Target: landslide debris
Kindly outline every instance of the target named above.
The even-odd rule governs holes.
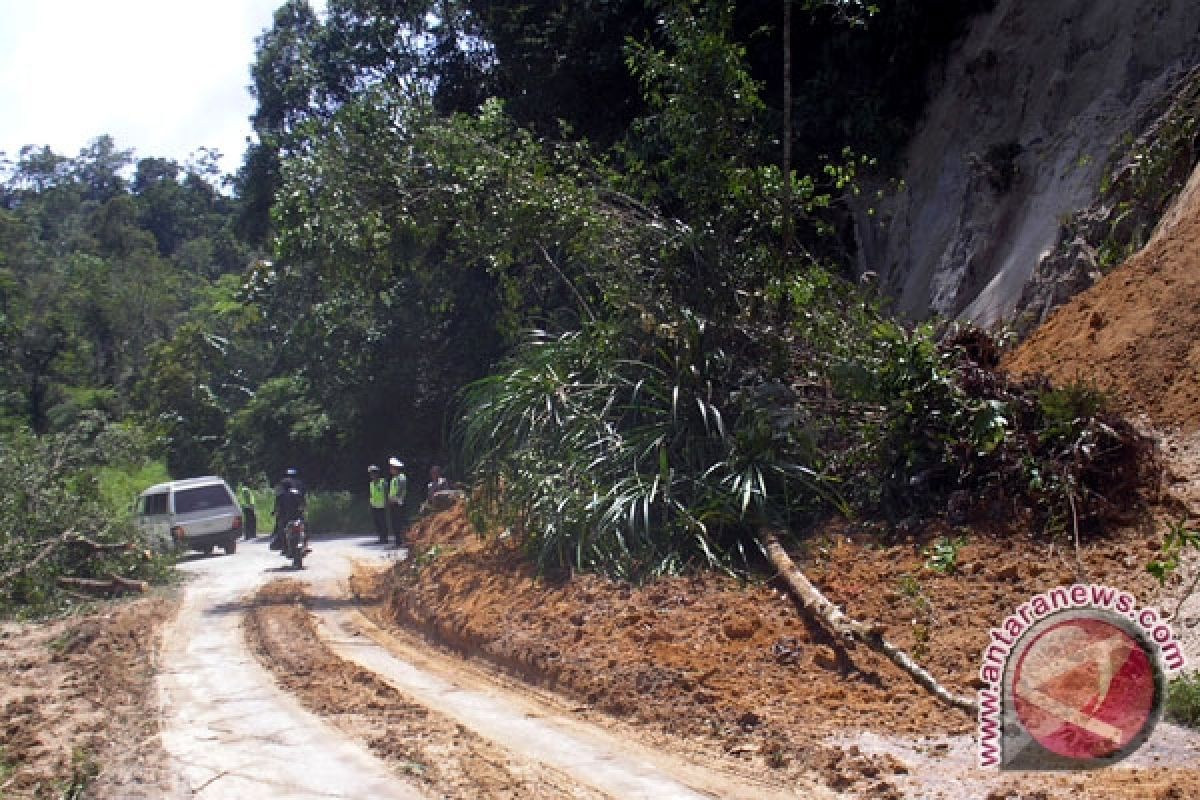
[[[1195,264],[1200,250],[1200,171],[1196,171],[1146,247],[1060,308],[1002,364],[1005,369],[1018,376],[1042,373],[1058,384],[1081,380],[1107,392],[1118,407],[1131,414],[1145,414],[1151,424],[1163,429],[1178,428],[1192,433],[1200,427],[1200,271]]]
[[[96,610],[53,621],[33,624],[4,623],[0,628],[0,749],[0,797],[13,799],[75,796],[119,800],[153,800],[181,796],[181,785],[170,772],[167,757],[158,742],[158,719],[154,677],[158,667],[161,632],[179,605],[173,595],[157,594],[125,603],[101,604]]]

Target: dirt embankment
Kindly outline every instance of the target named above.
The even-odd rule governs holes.
[[[769,582],[745,584],[715,575],[667,578],[638,588],[613,584],[592,575],[555,584],[538,579],[511,545],[477,537],[460,509],[424,519],[412,532],[417,567],[405,562],[378,576],[373,587],[388,617],[464,654],[494,663],[525,680],[561,692],[598,716],[610,714],[683,751],[739,761],[748,769],[784,784],[793,776],[817,771],[829,786],[875,797],[901,797],[911,766],[887,755],[877,756],[831,743],[831,736],[865,731],[914,737],[971,733],[975,720],[940,705],[888,662],[861,648],[851,653],[855,671],[845,672],[819,633],[808,628],[788,597]],[[1158,550],[1158,538],[1133,528],[1082,548],[1080,565],[1067,541],[975,531],[957,551],[952,574],[930,569],[926,546],[964,533],[937,524],[917,537],[883,546],[878,538],[839,522],[809,540],[799,555],[810,577],[853,616],[883,624],[888,638],[915,654],[933,673],[959,691],[972,692],[988,630],[1037,592],[1082,578],[1125,588],[1148,600],[1155,586],[1143,566]],[[1111,773],[1087,781],[1081,796],[1168,797],[1172,785],[1200,788],[1195,772],[1166,769]],[[1049,777],[1040,782],[1056,797],[1067,785]]]
[[[177,608],[177,598],[157,593],[151,597],[120,604],[104,605],[97,611],[43,624],[3,624],[0,632],[0,797],[8,798],[64,797],[87,786],[87,797],[125,800],[173,796],[175,783],[159,741],[153,677],[159,664],[160,633]]]
[[[1003,365],[1014,374],[1044,373],[1059,385],[1080,380],[1105,390],[1128,413],[1146,415],[1151,423],[1162,429],[1180,428],[1185,434],[1200,431],[1200,171],[1196,172],[1146,248],[1055,312]]]

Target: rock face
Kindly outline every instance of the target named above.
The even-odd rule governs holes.
[[[1160,114],[1171,90],[1200,59],[1200,4],[1192,0],[1057,0],[1036,4],[1023,0],[999,0],[992,12],[975,19],[970,32],[951,57],[925,119],[906,152],[905,188],[877,204],[873,217],[863,207],[857,219],[861,270],[877,273],[882,291],[895,299],[895,310],[908,317],[922,318],[936,314],[964,318],[989,327],[1009,320],[1040,261],[1056,246],[1063,221],[1095,201],[1108,160]]]
[[[1041,260],[1021,296],[1012,324],[1022,339],[1042,324],[1057,307],[1094,284],[1103,274],[1145,246],[1154,230],[1173,225],[1168,208],[1189,182],[1200,156],[1200,136],[1196,123],[1200,110],[1200,68],[1194,69],[1170,91],[1166,109],[1106,173],[1101,190],[1094,202],[1062,223],[1052,252]]]

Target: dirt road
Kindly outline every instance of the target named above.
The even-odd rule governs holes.
[[[368,537],[318,541],[304,571],[293,572],[261,542],[246,545],[235,555],[192,559],[181,566],[192,576],[177,618],[167,633],[159,682],[164,710],[164,744],[194,797],[211,798],[266,796],[281,798],[354,797],[403,798],[428,796],[428,786],[374,756],[363,741],[304,709],[249,652],[241,626],[251,593],[274,578],[289,577],[308,584],[323,639],[338,656],[362,667],[400,693],[406,703],[416,703],[498,748],[508,772],[548,777],[535,781],[541,797],[663,798],[813,796],[814,787],[797,787],[795,793],[747,785],[746,781],[634,745],[512,688],[495,685],[470,670],[376,629],[345,600],[342,582],[357,561],[380,562],[397,556],[372,544]]]

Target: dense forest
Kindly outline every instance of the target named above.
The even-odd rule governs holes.
[[[296,465],[315,486],[359,489],[365,465],[399,453],[417,476],[437,462],[478,487],[477,513],[521,531],[544,568],[570,565],[632,575],[678,569],[697,560],[728,565],[764,519],[795,525],[831,509],[878,509],[891,521],[944,508],[965,490],[983,486],[1019,494],[1052,526],[1092,493],[1101,467],[1069,456],[1075,443],[1118,435],[1096,419],[1100,402],[1086,391],[1004,386],[992,374],[987,337],[891,320],[885,299],[854,277],[846,201],[865,171],[878,181],[892,175],[948,48],[988,0],[766,1],[666,0],[495,3],[476,0],[331,0],[320,15],[303,0],[288,0],[260,38],[250,71],[256,136],[236,176],[220,176],[203,152],[194,164],[131,156],[103,134],[74,159],[32,145],[5,162],[0,197],[0,335],[4,360],[0,424],[11,442],[79,435],[79,425],[116,424],[176,477],[216,471],[234,480],[260,482]]]

